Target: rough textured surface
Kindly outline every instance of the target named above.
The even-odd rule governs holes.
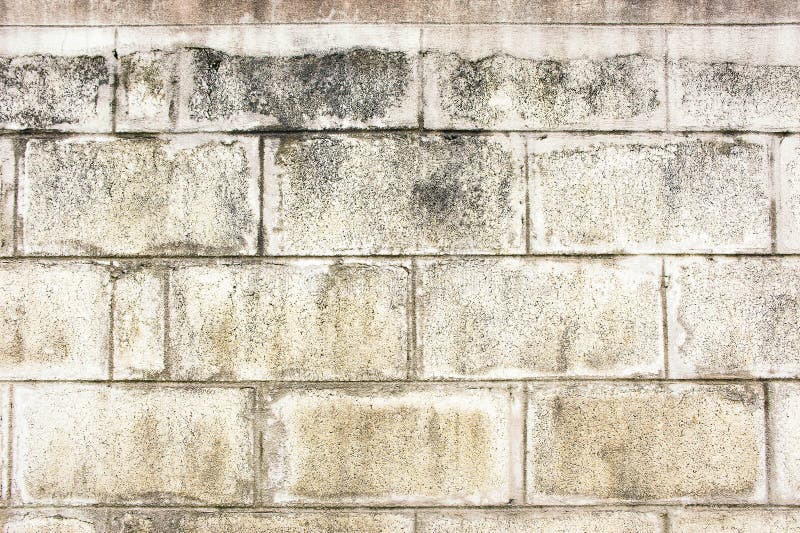
[[[108,374],[111,287],[110,274],[107,267],[88,263],[54,264],[26,264],[3,262],[0,266],[0,378],[5,379],[105,379]]]
[[[304,261],[290,264],[241,264],[185,267],[172,272],[170,284],[170,377],[181,380],[364,380],[401,379],[405,377],[408,333],[406,321],[409,278],[408,270],[397,264]]]
[[[258,170],[256,140],[247,138],[212,138],[200,136],[182,136],[157,139],[83,138],[63,140],[34,140],[27,142],[25,171],[20,178],[20,216],[22,220],[22,252],[26,254],[65,255],[209,254],[213,255],[230,253],[251,254],[255,252],[258,220]]]
[[[606,501],[763,502],[766,496],[764,464],[764,400],[761,387],[749,384],[595,384],[573,385],[532,385],[528,411],[528,498],[531,503],[581,503]]]
[[[797,414],[800,407],[800,384],[796,383],[771,383],[768,388],[769,400],[769,431],[771,447],[771,462],[770,467],[773,477],[770,487],[771,493],[771,501],[778,503],[797,504],[800,500],[800,449],[796,446],[800,437],[800,425],[798,421]]]
[[[663,365],[663,349],[660,289],[660,260],[600,261],[596,262],[503,259],[499,260],[446,260],[421,262],[417,285],[417,305],[418,351],[421,355],[422,377],[521,378],[535,376],[562,376],[566,375],[611,376],[659,375]]]
[[[4,533],[106,533],[104,527],[104,519],[96,513],[72,509],[55,509],[53,510],[41,510],[19,511],[12,512],[0,518]]]
[[[166,313],[164,308],[167,272],[133,266],[128,268],[123,267],[123,271],[119,273],[114,286],[114,314],[113,378],[118,379],[152,379],[160,375],[165,369],[164,347],[166,331]]]
[[[766,28],[685,28],[669,30],[669,59],[668,76],[670,80],[670,124],[675,129],[784,131],[800,127],[800,55],[800,29],[792,26]]]
[[[367,254],[371,253],[518,252],[524,250],[524,158],[522,141],[517,136],[450,136],[405,134],[401,135],[337,135],[289,138],[269,144],[265,157],[265,228],[268,254]]]
[[[171,129],[178,112],[176,87],[179,82],[178,68],[179,54],[159,50],[148,50],[131,53],[119,58],[119,82],[117,90],[118,110],[117,127],[119,131],[162,131]]]
[[[800,513],[795,510],[773,509],[741,509],[739,510],[679,510],[671,513],[670,523],[673,531],[684,533],[722,533],[771,532],[794,533],[800,532]]]
[[[231,512],[213,513],[207,512],[193,513],[166,511],[163,512],[131,513],[121,513],[110,520],[110,531],[126,533],[159,533],[163,532],[192,533],[228,533],[233,532],[262,533],[326,533],[343,532],[376,533],[413,533],[413,517],[409,514],[376,511],[364,512],[300,512],[264,513]]]
[[[448,27],[423,29],[423,41],[425,72],[425,126],[430,128],[491,129],[645,129],[664,126],[663,34],[647,29],[525,27],[521,26]],[[592,48],[581,48],[580,43],[592,43]]]
[[[15,415],[12,442],[15,458],[12,477],[12,496],[19,503],[53,504],[124,503],[247,505],[253,501],[252,391],[248,389],[183,388],[167,387],[154,389],[121,386],[52,384],[48,385],[17,385],[14,390]]]
[[[0,255],[12,255],[14,246],[14,214],[15,180],[15,169],[16,165],[14,147],[13,141],[5,139],[0,139]]]
[[[800,252],[800,136],[789,136],[780,141],[778,156],[778,167],[775,171],[778,175],[777,194],[777,218],[776,223],[777,227],[776,244],[778,252],[787,253],[795,253]]]
[[[720,253],[766,251],[770,250],[770,203],[771,185],[768,141],[760,137],[587,136],[574,138],[552,137],[532,142],[530,151],[531,247],[534,252],[659,253],[694,252],[716,252]]]
[[[424,511],[417,516],[418,533],[483,533],[487,532],[522,533],[573,533],[579,531],[585,533],[662,533],[663,517],[653,513],[590,511],[549,512],[516,510],[511,512],[485,511],[460,512],[456,511],[446,512]]]
[[[688,258],[667,260],[668,290],[667,294],[670,347],[670,368],[672,377],[718,377],[722,376],[793,377],[800,375],[800,332],[797,327],[800,317],[800,261],[795,259],[723,258]]]
[[[358,392],[331,390],[289,392],[270,400],[264,435],[264,450],[268,459],[261,479],[267,500],[282,503],[384,504],[496,504],[508,502],[512,495],[512,471],[519,467],[511,461],[513,424],[510,395],[507,390],[471,388],[464,391],[427,388],[418,390]]]

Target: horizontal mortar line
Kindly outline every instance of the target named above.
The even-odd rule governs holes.
[[[246,263],[273,262],[304,260],[335,261],[384,260],[444,260],[497,259],[569,259],[573,260],[588,259],[602,260],[607,259],[660,258],[787,258],[800,258],[800,252],[788,253],[756,252],[749,253],[735,252],[726,253],[720,252],[630,253],[578,253],[489,254],[485,253],[421,254],[323,255],[96,255],[32,255],[0,256],[0,263],[51,261],[58,262],[68,261],[85,262],[119,261],[138,262],[185,262],[232,261]]]
[[[671,21],[636,22],[614,21],[592,22],[568,21],[558,22],[536,21],[505,21],[441,22],[416,20],[396,21],[340,21],[310,20],[263,22],[218,23],[172,23],[146,24],[116,23],[112,22],[95,24],[38,24],[0,23],[0,28],[117,28],[121,29],[132,28],[168,28],[173,27],[192,28],[217,27],[235,28],[244,27],[303,26],[410,26],[447,27],[486,26],[526,26],[549,27],[624,27],[636,28],[665,27],[709,28],[732,27],[752,27],[795,26],[800,25],[800,19],[795,20],[750,22],[743,22]]]
[[[33,139],[110,137],[115,138],[156,138],[160,136],[216,135],[248,137],[252,136],[271,137],[313,136],[358,134],[368,136],[400,134],[459,135],[489,136],[506,134],[540,136],[548,135],[575,136],[624,135],[630,136],[643,134],[668,136],[709,135],[731,136],[736,135],[771,136],[783,136],[800,134],[800,129],[792,130],[707,129],[702,130],[630,129],[450,129],[444,128],[394,127],[392,128],[354,128],[315,130],[307,129],[257,129],[195,130],[131,131],[106,131],[84,132],[41,130],[0,130],[0,137],[25,138]]]
[[[315,511],[326,512],[359,512],[392,511],[410,512],[415,510],[424,511],[448,511],[471,510],[500,511],[538,510],[547,511],[571,511],[577,509],[603,511],[622,511],[628,509],[657,512],[662,509],[724,510],[728,509],[785,510],[800,509],[800,504],[740,503],[620,502],[616,503],[552,504],[527,504],[465,505],[411,504],[407,505],[365,504],[358,505],[348,504],[289,504],[278,506],[204,505],[200,506],[151,504],[13,504],[5,509],[12,510],[51,510],[66,509],[147,511],[152,510],[167,510],[189,512],[218,512],[267,513],[271,512],[282,513]]]
[[[245,388],[254,388],[266,386],[293,388],[303,387],[314,388],[321,387],[352,388],[365,387],[404,387],[444,385],[454,388],[504,387],[510,385],[520,385],[542,383],[581,383],[656,384],[712,384],[716,385],[757,384],[775,382],[800,382],[800,377],[714,377],[666,378],[654,376],[640,377],[612,377],[551,376],[541,377],[495,379],[487,378],[451,378],[375,380],[353,380],[349,381],[335,380],[229,380],[209,381],[205,380],[145,379],[116,380],[105,379],[0,379],[0,385],[46,385],[65,384],[86,385],[91,384],[129,386],[133,388],[148,385],[199,388],[217,387],[224,388],[238,387]]]

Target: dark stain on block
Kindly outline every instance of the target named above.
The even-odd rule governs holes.
[[[0,122],[11,123],[22,128],[44,128],[58,125],[78,123],[97,114],[101,86],[108,85],[110,77],[105,58],[101,56],[62,57],[50,55],[32,55],[16,57],[0,57]]]
[[[277,126],[298,128],[315,119],[331,116],[339,119],[366,121],[382,117],[400,102],[408,89],[414,63],[404,52],[362,48],[339,51],[322,55],[309,54],[291,57],[253,57],[233,55],[205,48],[190,49],[194,71],[194,91],[189,102],[189,116],[195,120],[223,120],[239,113],[246,113],[274,117]]]

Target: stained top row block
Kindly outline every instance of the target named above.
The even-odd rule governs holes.
[[[0,128],[92,132],[125,131],[196,131],[415,128],[421,123],[429,129],[504,130],[695,130],[800,131],[800,26],[685,28],[509,25],[501,26],[285,25],[230,27],[140,27],[108,28],[0,28]],[[116,116],[112,116],[113,82],[118,75]]]
[[[443,23],[551,22],[560,23],[752,23],[800,21],[800,10],[793,0],[708,0],[643,2],[635,0],[593,0],[576,3],[559,0],[542,0],[535,2],[520,0],[395,0],[391,2],[375,2],[371,0],[233,0],[224,1],[184,0],[131,0],[124,2],[105,0],[59,0],[57,10],[48,0],[5,0],[0,15],[0,24],[88,25],[141,24],[228,24],[304,22],[420,22]]]

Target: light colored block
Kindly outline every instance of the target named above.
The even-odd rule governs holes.
[[[12,499],[23,504],[67,504],[251,505],[253,501],[253,391],[249,389],[110,386],[86,384],[15,385],[14,399]]]
[[[516,533],[663,533],[663,517],[654,513],[644,513],[621,511],[541,511],[509,509],[500,511],[422,511],[418,513],[417,526],[417,533],[486,533],[493,532]]]
[[[800,450],[797,445],[800,433],[797,414],[800,409],[800,384],[789,382],[776,382],[769,384],[768,392],[769,410],[769,425],[771,449],[770,479],[770,501],[777,504],[796,504],[800,502]]]
[[[528,407],[527,437],[528,459],[528,504],[576,504],[608,502],[763,503],[766,499],[765,471],[764,400],[761,385],[751,384],[582,383],[574,385],[532,384]]]
[[[59,263],[5,262],[0,265],[0,378],[49,380],[66,379],[107,379],[110,348],[111,282],[109,268],[105,265],[86,263]]]
[[[252,27],[166,27],[122,28],[119,33],[119,48],[124,80],[137,79],[136,83],[121,86],[122,98],[129,122],[123,122],[122,127],[153,129],[158,124],[168,124],[170,102],[176,106],[177,129],[181,131],[247,129],[324,129],[416,127],[418,123],[419,89],[418,71],[419,29],[409,26],[371,25],[279,25]],[[179,79],[178,89],[173,90],[169,77]],[[157,122],[148,124],[147,119],[151,114]]]
[[[770,172],[769,139],[758,136],[733,137],[704,135],[691,137],[641,134],[624,136],[554,136],[530,142],[529,178],[531,223],[531,248],[534,253],[688,253],[692,252],[741,253],[769,251],[771,246],[770,205],[772,190]]]
[[[13,254],[14,248],[14,208],[16,160],[13,141],[9,139],[0,139],[0,256],[9,256]]]
[[[596,376],[617,377],[659,374],[663,369],[663,343],[660,288],[661,260],[636,258],[624,260],[531,260],[507,258],[487,260],[421,260],[417,281],[417,309],[418,351],[421,355],[421,375],[427,378],[488,378],[513,379],[542,376]]]
[[[685,258],[667,259],[669,364],[671,377],[800,377],[800,291],[800,261],[789,258],[751,258]]]
[[[800,533],[800,513],[795,510],[764,508],[766,509],[745,509],[697,510],[681,509],[670,512],[670,523],[672,531],[683,533],[742,533],[751,532]]]
[[[516,494],[521,470],[521,413],[514,413],[510,392],[504,389],[476,388],[462,389],[426,388],[410,390],[378,389],[358,392],[341,389],[286,392],[268,399],[263,445],[265,459],[262,486],[266,501],[282,504],[314,503],[339,505],[490,504],[507,503]]]
[[[426,27],[423,31],[425,102],[424,116],[425,126],[434,129],[552,129],[577,130],[600,129],[662,129],[665,125],[664,32],[657,28],[631,27],[507,26],[474,26]]]
[[[154,138],[128,138],[88,137],[30,140],[27,145],[24,173],[20,176],[19,213],[22,220],[21,252],[25,254],[60,255],[132,255],[177,254],[200,255],[250,254],[256,253],[258,217],[258,141],[254,138],[197,135]]]
[[[776,194],[776,248],[779,253],[795,253],[800,252],[800,136],[790,136],[783,138],[780,142],[775,164],[777,177]]]
[[[26,129],[89,132],[111,132],[112,91],[114,35],[114,28],[46,28],[12,27],[0,29],[0,129],[22,130]]]
[[[668,32],[670,127],[677,130],[729,130],[784,131],[800,128],[800,26],[775,26],[771,27],[698,27],[671,28]]]
[[[408,269],[396,262],[338,262],[305,260],[284,264],[236,264],[181,267],[172,272],[170,284],[170,331],[171,377],[180,380],[365,380],[402,379],[406,376],[408,340],[407,319],[410,277]]]
[[[114,379],[153,379],[159,377],[166,368],[164,345],[166,324],[165,298],[167,272],[162,270],[134,267],[118,275],[114,285],[114,330],[113,371]]]
[[[453,136],[405,134],[354,134],[294,137],[265,141],[265,234],[267,253],[274,255],[311,254],[315,255],[421,253],[499,253],[524,252],[525,187],[524,182],[524,141],[516,135],[472,136]]]
[[[77,509],[38,509],[26,511],[19,510],[9,512],[0,519],[4,533],[105,533],[105,519],[101,513]]]

